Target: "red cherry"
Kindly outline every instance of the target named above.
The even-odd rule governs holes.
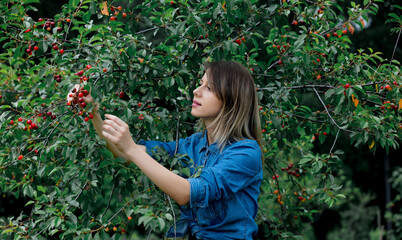
[[[348,83],[344,85],[345,90],[346,89],[350,87],[350,85]]]
[[[8,123],[11,125],[15,124],[14,123],[14,120],[12,120]]]
[[[85,122],[88,122],[89,120],[88,116],[87,118],[86,116],[84,119]]]
[[[347,32],[347,30],[345,29],[341,32],[344,34],[348,33]]]
[[[105,68],[104,67],[103,72],[107,72],[107,68]]]
[[[323,135],[326,136],[329,134],[327,132],[323,132]]]
[[[51,48],[53,48],[53,50],[58,50],[59,49],[57,45],[55,45]]]
[[[337,32],[335,32],[334,31],[333,36],[337,37],[335,36],[338,36]]]
[[[141,107],[143,105],[140,103],[138,103],[138,107]]]
[[[122,6],[118,6],[117,8],[119,12],[120,11],[122,10]]]
[[[66,20],[67,23],[70,23],[71,21],[70,17],[69,19],[68,17]]]
[[[18,121],[21,122],[24,120],[20,117],[19,119],[18,117]]]
[[[94,118],[93,114],[89,114],[88,118],[89,116],[89,119],[93,119]]]
[[[40,48],[38,46],[34,46],[34,50],[36,51]]]
[[[213,24],[211,22],[207,22],[208,26],[209,25]]]
[[[279,60],[278,63],[280,65],[284,64],[283,63],[282,60]]]
[[[35,154],[38,154],[39,152],[36,148],[34,151]]]
[[[89,70],[92,66],[88,64],[88,65],[85,67]]]
[[[292,26],[293,25],[297,26],[298,24],[299,23],[295,20],[293,20],[292,22]]]
[[[239,39],[238,38],[235,42],[240,45],[241,44],[241,40]]]
[[[84,95],[81,91],[78,95],[79,98],[82,98]]]
[[[129,215],[127,219],[129,220],[127,221],[129,221],[133,220],[132,219],[131,215],[130,217]]]
[[[125,18],[127,17],[127,14],[126,13],[122,13],[122,17]]]
[[[83,101],[80,105],[82,106],[80,107],[86,107],[86,103],[84,102]]]
[[[88,95],[90,93],[88,91],[84,89],[82,92],[84,96]]]
[[[321,75],[317,75],[317,80],[320,80],[321,79]]]
[[[117,227],[113,227],[113,231],[117,231]]]
[[[19,155],[21,156],[18,156],[18,160],[22,160],[23,159],[23,155]]]
[[[29,125],[33,124],[32,123],[32,121],[31,120],[27,120],[26,124],[27,123]]]
[[[115,21],[116,19],[116,17],[115,16],[111,16],[110,19],[110,21]]]
[[[328,39],[331,35],[329,33],[325,36],[327,36]]]
[[[62,48],[59,52],[60,54],[64,54],[64,50]]]

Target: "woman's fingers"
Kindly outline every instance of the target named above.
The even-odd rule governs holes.
[[[103,136],[108,140],[115,144],[116,143],[118,142],[118,139],[114,136],[108,132],[103,130],[102,133]]]
[[[82,87],[78,84],[76,84],[73,89],[69,92],[67,96],[67,100],[68,102],[72,102],[77,96],[78,92],[80,91],[80,87]]]
[[[105,118],[106,118],[104,121],[102,133],[106,140],[110,141],[112,143],[117,147],[117,149],[123,153],[125,153],[130,149],[131,149],[133,144],[135,144],[132,139],[131,134],[129,130],[129,128],[127,124],[119,118],[113,115],[109,114],[105,114]]]
[[[121,127],[125,127],[127,124],[119,118],[117,116],[109,114],[105,114],[105,117],[110,120],[114,122]]]
[[[111,120],[107,119],[105,120],[104,121],[104,127],[113,128],[116,132],[120,132],[121,131],[121,127],[115,122]]]

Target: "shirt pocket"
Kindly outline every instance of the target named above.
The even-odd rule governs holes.
[[[207,225],[209,226],[218,224],[222,222],[224,218],[224,214],[226,207],[222,200],[218,200],[216,201],[212,201],[209,205],[208,207],[197,207],[196,210],[196,221],[201,225]]]

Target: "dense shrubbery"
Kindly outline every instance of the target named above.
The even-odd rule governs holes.
[[[74,104],[66,105],[66,95],[77,83],[89,91],[101,105],[101,111],[117,115],[130,124],[134,139],[153,139],[172,141],[193,133],[195,120],[188,112],[193,88],[202,73],[202,62],[223,59],[240,61],[251,71],[257,84],[261,107],[266,168],[257,220],[261,227],[260,238],[301,239],[301,222],[311,219],[321,206],[330,206],[343,195],[335,174],[341,165],[341,151],[336,145],[340,131],[349,134],[353,145],[368,145],[373,152],[377,148],[398,149],[401,136],[401,82],[400,63],[392,59],[383,59],[380,53],[367,49],[351,52],[350,34],[364,26],[369,15],[376,13],[382,1],[365,0],[361,6],[353,3],[345,12],[335,1],[269,1],[265,4],[258,1],[143,1],[107,2],[70,0],[57,15],[34,19],[27,14],[35,10],[35,0],[9,1],[2,0],[0,8],[0,41],[2,45],[0,79],[0,187],[2,192],[28,198],[32,211],[22,213],[19,218],[1,219],[2,236],[13,238],[48,239],[50,235],[57,239],[118,238],[143,225],[149,231],[161,234],[178,218],[177,206],[134,167],[122,159],[114,159],[89,122],[91,105],[81,108]],[[177,173],[187,174],[188,170],[179,164],[183,156],[173,158],[160,154],[160,161]],[[310,151],[317,142],[330,146],[327,154],[315,154]],[[389,22],[400,32],[401,18],[391,13]],[[395,174],[396,187],[401,183]]]

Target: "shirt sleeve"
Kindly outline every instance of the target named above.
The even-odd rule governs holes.
[[[168,152],[170,156],[173,156],[175,152],[176,146],[176,141],[168,142],[164,142],[151,140],[149,141],[145,141],[142,139],[136,144],[143,145],[146,147],[146,152],[151,156],[153,156],[153,152],[157,150],[158,147],[162,147],[163,148]],[[180,139],[179,142],[180,144]]]
[[[237,192],[245,188],[254,182],[262,178],[262,168],[261,151],[259,145],[254,140],[243,140],[245,141],[238,142],[226,149],[222,157],[216,165],[203,169],[200,176],[197,178],[192,178],[188,179],[190,186],[190,206],[207,207],[211,201],[219,199],[226,199],[228,198]]]

